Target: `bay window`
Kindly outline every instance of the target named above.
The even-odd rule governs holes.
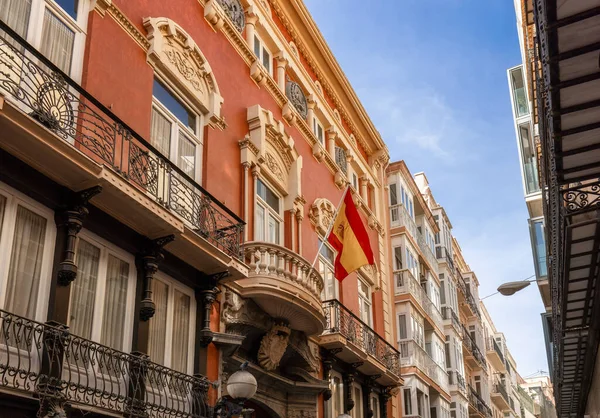
[[[121,351],[129,351],[132,330],[133,314],[131,307],[133,306],[136,280],[135,263],[133,256],[123,252],[86,231],[82,231],[78,236],[76,254],[76,263],[78,267],[77,279],[72,282],[68,321],[69,328],[72,333],[78,336],[100,342],[102,344]]]
[[[359,278],[358,281],[358,295],[359,307],[360,319],[365,323],[370,326],[372,326],[372,308],[371,291],[370,286],[366,284],[363,280]]]
[[[158,273],[152,283],[152,291],[156,312],[149,322],[149,342],[148,353],[152,361],[180,372],[191,374],[193,366],[193,355],[194,341],[195,317],[196,308],[193,290],[175,281],[162,273]]]
[[[55,235],[54,212],[40,205],[16,191],[0,184],[0,307],[12,313],[31,319],[41,321],[45,320],[47,305],[47,300]]]
[[[256,199],[255,232],[255,240],[260,241],[264,241],[280,245],[281,240],[281,231],[283,223],[281,212],[281,198],[259,178],[256,185]]]

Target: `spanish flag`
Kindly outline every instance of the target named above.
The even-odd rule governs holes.
[[[374,259],[367,231],[361,219],[352,197],[352,194],[347,190],[342,204],[339,209],[327,240],[337,252],[334,266],[336,279],[341,281],[351,273],[364,265],[369,265],[374,264]]]

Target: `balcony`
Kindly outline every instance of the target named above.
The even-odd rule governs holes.
[[[337,300],[329,300],[322,303],[326,314],[327,322],[326,328],[320,338],[320,346],[332,350],[338,351],[336,357],[349,364],[360,364],[357,370],[368,376],[379,375],[377,382],[385,386],[397,385],[400,378],[400,353],[390,344],[381,337],[368,325]]]
[[[431,358],[427,351],[414,341],[399,341],[400,355],[400,360],[402,367],[417,367],[426,375],[432,379],[440,388],[443,391],[450,394],[449,378],[445,370]]]
[[[462,338],[465,358],[473,368],[482,368],[483,370],[487,370],[487,363],[485,357],[477,345],[475,340],[471,336],[468,330],[463,326],[463,333]]]
[[[240,246],[242,242],[244,222],[178,167],[85,90],[78,85],[0,21],[0,131],[2,135],[0,147],[63,186],[76,192],[99,184],[104,190],[91,200],[94,205],[142,235],[152,238],[175,234],[178,238],[167,247],[170,252],[206,274],[229,271],[231,279],[245,276],[248,270],[241,262]]]
[[[26,397],[34,397],[44,402],[60,404],[66,401],[72,408],[79,409],[84,415],[91,410],[108,414],[127,414],[132,417],[191,418],[211,417],[212,413],[207,401],[209,382],[206,377],[187,375],[152,362],[145,355],[125,353],[72,334],[63,325],[37,322],[0,310],[0,389]]]
[[[507,391],[506,387],[504,383],[500,381],[500,379],[495,378],[491,390],[491,400],[495,403],[499,410],[504,411],[510,409],[510,398]]]
[[[442,309],[442,316],[444,320],[446,325],[450,325],[460,334],[462,331],[462,326],[460,320],[458,316],[452,308],[448,306],[444,306]]]
[[[459,297],[459,303],[460,307],[464,308],[465,313],[468,318],[476,316],[481,320],[481,314],[477,302],[472,294],[469,289],[462,275],[458,269],[456,271],[457,282],[459,291],[457,292]]]
[[[390,211],[391,227],[405,227],[413,238],[417,238],[418,231],[416,223],[403,204],[399,204],[390,207]]]
[[[433,303],[423,288],[413,275],[410,270],[401,270],[394,273],[396,292],[395,290],[396,295],[409,294],[413,296],[417,303],[426,313],[426,320],[434,327],[438,327],[438,329],[442,331],[444,329],[444,325],[440,311],[437,308]]]
[[[477,392],[472,386],[468,385],[469,412],[469,416],[474,416],[480,418],[492,418],[492,412],[490,408]]]
[[[506,371],[505,360],[504,356],[500,347],[494,337],[489,337],[487,343],[487,357],[491,365],[498,371],[502,372]]]
[[[455,270],[454,263],[452,257],[452,256],[444,246],[439,246],[437,247],[436,248],[436,257],[439,263],[440,262],[444,262],[448,264],[448,269],[453,275]]]
[[[242,249],[245,261],[249,268],[248,277],[239,279],[229,284],[243,297],[250,298],[273,318],[283,318],[287,320],[291,328],[304,332],[308,335],[317,335],[322,333],[325,325],[325,314],[321,302],[321,293],[323,289],[323,279],[319,273],[306,259],[284,247],[275,244],[264,242],[250,242],[243,245]]]
[[[461,393],[465,396],[467,396],[467,388],[465,380],[463,376],[457,371],[448,371],[448,375],[451,393],[457,391]]]

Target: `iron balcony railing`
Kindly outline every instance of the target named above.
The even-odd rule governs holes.
[[[426,350],[415,341],[410,340],[408,341],[401,341],[399,342],[401,365],[405,367],[412,366],[418,367],[447,393],[449,393],[449,378],[447,373],[431,356]]]
[[[484,370],[487,370],[487,362],[485,356],[483,355],[476,342],[471,336],[468,330],[463,326],[462,327],[463,332],[462,339],[463,343],[471,354]]]
[[[440,330],[443,330],[443,321],[441,313],[429,297],[427,293],[414,276],[409,269],[394,272],[396,290],[395,294],[411,294],[420,306],[423,308],[427,315]]]
[[[496,378],[495,377],[492,389],[494,393],[500,393],[507,403],[509,403],[510,398],[507,391],[505,383],[501,382],[501,380]]]
[[[207,401],[209,382],[205,377],[187,375],[152,362],[146,355],[139,353],[126,353],[70,333],[67,326],[56,323],[41,323],[4,311],[0,309],[0,388],[33,394],[43,402],[53,404],[66,402],[74,406],[85,406],[98,408],[132,417],[191,418],[210,417],[212,413]]]
[[[504,362],[505,364],[505,359],[501,349],[494,337],[489,337],[488,343],[487,346],[488,351],[495,351],[500,358],[503,364]]]
[[[326,317],[326,327],[323,335],[338,333],[378,361],[385,366],[388,371],[397,376],[400,376],[400,353],[390,344],[381,337],[368,325],[337,300],[333,299],[322,302]]]
[[[492,412],[490,408],[477,392],[471,385],[468,385],[468,397],[470,405],[480,413],[483,417],[490,418],[492,417]]]
[[[457,282],[459,290],[463,294],[466,301],[469,306],[478,318],[481,318],[481,314],[479,310],[478,305],[475,299],[467,285],[460,271],[456,269]]]
[[[450,385],[456,385],[459,391],[462,393],[466,394],[466,383],[464,377],[457,371],[448,371],[448,373],[449,381]]]
[[[448,251],[445,246],[440,246],[436,247],[436,256],[438,260],[442,260],[446,262],[449,267],[449,269],[453,274],[455,269],[454,264],[452,257],[452,256]]]
[[[445,306],[443,307],[442,308],[442,315],[444,320],[450,320],[452,324],[453,327],[459,332],[461,332],[462,328],[462,326],[459,318],[455,311],[450,307],[449,306]]]
[[[7,24],[0,20],[0,92],[7,94],[7,98],[34,120],[45,126],[56,135],[58,139],[71,146],[97,163],[111,168],[152,199],[184,220],[195,232],[232,257],[241,258],[240,246],[242,242],[244,222],[228,208],[206,191],[185,172],[160,152],[102,104],[11,29]]]

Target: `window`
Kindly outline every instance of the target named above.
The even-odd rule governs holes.
[[[353,171],[352,176],[352,184],[355,190],[359,191],[358,179],[357,175]]]
[[[398,204],[397,187],[396,183],[393,183],[389,185],[390,203],[391,206],[394,206]]]
[[[406,316],[405,314],[402,314],[398,315],[398,328],[399,326],[398,333],[398,337],[401,341],[407,338],[407,331]]]
[[[370,397],[370,408],[373,413],[372,418],[380,418],[380,406],[378,394],[372,393]]]
[[[531,221],[531,229],[532,239],[534,247],[534,252],[536,272],[538,277],[547,277],[546,245],[545,238],[545,230],[544,219],[539,220]]]
[[[155,362],[183,373],[191,373],[193,364],[193,353],[194,343],[193,338],[195,326],[195,315],[196,309],[194,295],[192,290],[160,273],[152,280],[152,289],[156,310],[154,315],[149,322],[149,344],[148,351],[151,361]]]
[[[71,332],[76,335],[99,342],[110,347],[121,351],[128,350],[131,333],[132,311],[126,307],[133,307],[134,288],[136,280],[133,257],[114,248],[88,232],[82,231],[77,239],[76,261],[78,268],[78,277],[71,285],[71,292],[68,323]]]
[[[331,371],[329,383],[332,394],[331,398],[326,402],[325,410],[326,410],[328,418],[336,418],[340,415],[344,413],[344,387],[342,377],[337,372]]]
[[[527,95],[525,90],[525,86],[523,78],[523,73],[521,67],[515,69],[510,72],[510,76],[511,84],[513,92],[513,99],[516,117],[526,116],[529,112],[529,105]]]
[[[359,279],[358,284],[359,307],[360,315],[361,320],[370,326],[372,326],[372,307],[370,286],[363,282],[363,280]]]
[[[403,391],[404,412],[404,415],[407,416],[412,414],[412,403],[411,392],[410,388],[405,388]]]
[[[282,218],[280,212],[280,197],[268,187],[262,180],[257,179],[257,195],[255,240],[260,241],[264,241],[276,244],[280,244],[280,235],[282,223]]]
[[[540,189],[537,164],[537,154],[531,133],[529,123],[519,125],[518,129],[519,133],[519,140],[525,185],[525,189],[527,194],[538,192]]]
[[[259,37],[255,35],[254,40],[254,52],[257,57],[268,73],[272,75],[272,70],[271,55],[270,53],[259,38]]]
[[[323,301],[338,298],[339,290],[339,284],[337,280],[334,276],[334,265],[335,255],[333,250],[319,238],[320,253],[319,256],[319,262],[320,272],[324,282],[324,286],[321,297]]]
[[[153,98],[151,125],[151,143],[160,153],[167,157],[184,172],[194,180],[200,182],[202,145],[199,133],[200,116],[194,113],[167,89],[163,83],[155,79],[153,87]]]
[[[313,117],[313,132],[315,136],[320,144],[324,145],[324,130],[323,126],[320,122],[316,117]]]
[[[79,82],[85,41],[84,29],[87,25],[88,0],[0,0],[0,18],[63,71]]]
[[[407,246],[405,251],[406,255],[406,268],[411,271],[412,274],[415,278],[418,277],[418,265],[417,258]]]
[[[363,403],[362,390],[360,386],[355,384],[352,389],[353,389],[353,395],[354,407],[351,411],[352,418],[363,418]]]
[[[55,236],[54,212],[40,205],[16,191],[0,184],[0,307],[10,312],[27,318],[41,321],[45,320],[47,305],[47,296]]]
[[[394,269],[397,270],[402,270],[402,247],[398,246],[394,248]]]

